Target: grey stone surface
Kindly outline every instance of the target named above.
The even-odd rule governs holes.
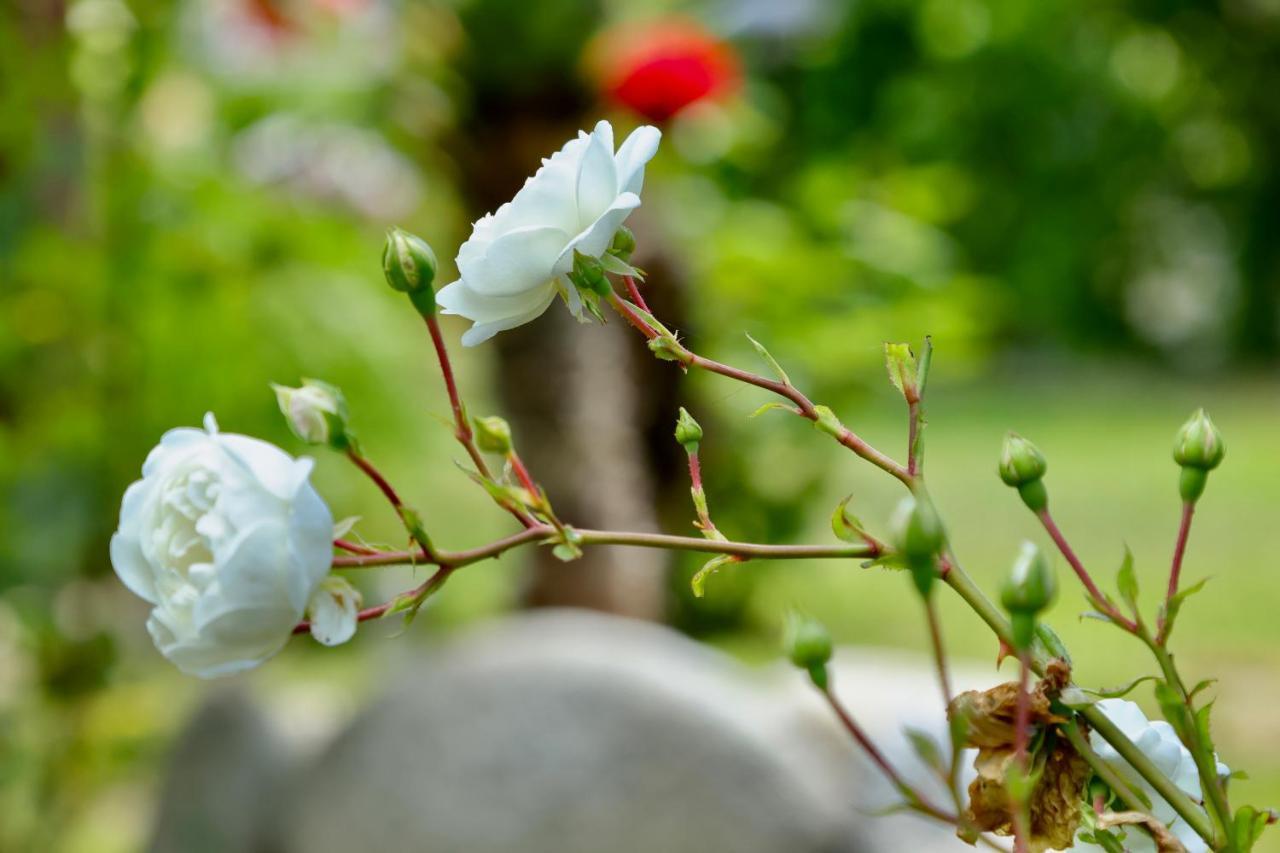
[[[243,691],[225,688],[216,691],[192,719],[178,739],[171,754],[169,771],[162,789],[156,826],[149,849],[153,853],[226,853],[230,851],[256,851],[263,848],[273,799],[282,788],[291,765],[277,732]]]
[[[911,815],[869,816],[895,801],[895,794],[860,755],[818,695],[799,673],[783,665],[755,671],[661,626],[581,611],[535,611],[480,626],[427,650],[414,648],[415,662],[396,668],[398,683],[350,721],[316,712],[338,729],[328,736],[315,724],[305,739],[289,737],[304,709],[295,701],[283,710],[274,733],[241,697],[221,697],[199,715],[177,748],[153,851],[316,853],[373,849],[429,853],[697,851],[852,853],[856,851],[944,851],[964,849],[950,831]],[[839,649],[831,671],[836,692],[904,774],[927,786],[930,774],[917,763],[901,730],[906,725],[946,737],[940,692],[927,658],[877,649]],[[958,689],[989,686],[998,677],[987,669],[958,669],[952,675]],[[287,754],[310,744],[310,754],[292,761]]]

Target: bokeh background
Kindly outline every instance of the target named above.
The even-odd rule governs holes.
[[[1280,570],[1280,384],[1275,371],[1280,348],[1280,4],[1274,0],[855,0],[653,2],[554,0],[15,0],[0,10],[0,850],[128,851],[145,841],[167,744],[208,686],[180,676],[153,651],[142,628],[145,609],[114,581],[106,553],[121,494],[159,434],[215,410],[225,429],[261,436],[294,450],[267,384],[315,375],[344,387],[368,450],[423,510],[439,542],[461,548],[507,531],[510,523],[456,470],[445,402],[418,319],[380,280],[382,231],[399,223],[436,245],[445,281],[470,221],[505,198],[574,130],[609,116],[621,132],[648,120],[666,133],[634,223],[655,302],[700,352],[742,364],[754,358],[743,331],[766,343],[800,385],[873,441],[900,454],[905,420],[882,371],[881,341],[935,338],[927,449],[933,484],[963,562],[989,585],[1036,528],[993,471],[1004,430],[1027,434],[1048,454],[1055,512],[1087,563],[1107,578],[1130,546],[1152,607],[1177,529],[1176,470],[1168,455],[1173,431],[1194,407],[1205,404],[1227,437],[1228,461],[1212,479],[1192,536],[1187,575],[1214,579],[1186,608],[1175,647],[1190,677],[1217,676],[1216,737],[1227,761],[1251,775],[1233,784],[1238,802],[1280,802]],[[569,327],[551,316],[456,359],[474,411],[508,412],[566,516],[619,484],[597,469],[600,442],[626,456],[664,530],[691,530],[671,428],[678,402],[703,420],[709,497],[719,527],[738,539],[823,541],[832,507],[847,493],[872,529],[881,528],[896,489],[793,418],[749,415],[764,398],[711,376],[676,377],[627,337],[624,348],[545,353]],[[842,564],[754,564],[714,577],[702,602],[686,593],[695,562],[645,565],[641,591],[580,590],[580,576],[509,560],[464,571],[408,632],[374,624],[338,651],[300,640],[250,680],[262,694],[323,714],[386,675],[389,651],[520,605],[569,601],[656,617],[754,662],[773,659],[780,613],[800,605],[827,621],[841,642],[925,649],[918,611],[902,578]],[[1077,620],[1082,600],[1068,591],[1052,613],[1086,684],[1121,683],[1150,666],[1103,625]],[[366,540],[396,542],[395,521],[343,459],[321,456],[317,481],[338,517],[357,515]],[[990,661],[996,648],[974,617],[949,601],[945,619],[954,653]],[[607,407],[635,415],[621,425],[546,436],[554,412]],[[407,572],[362,580],[369,601],[407,584]],[[595,370],[596,379],[561,383],[565,360]],[[586,390],[594,380],[625,396],[620,408]]]

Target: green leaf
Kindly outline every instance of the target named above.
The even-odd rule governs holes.
[[[1062,660],[1070,666],[1073,661],[1063,641],[1047,623],[1037,622],[1036,634],[1052,656]]]
[[[905,558],[898,554],[889,553],[864,562],[860,564],[863,569],[882,568],[896,570],[904,570],[909,568]]]
[[[1178,614],[1185,600],[1203,589],[1209,578],[1205,578],[1196,583],[1179,591],[1161,609],[1164,620],[1166,637],[1171,633]]]
[[[1246,781],[1252,777],[1244,770],[1236,770],[1228,774],[1228,779]]]
[[[332,537],[336,540],[343,538],[350,532],[361,519],[361,516],[349,516],[336,522],[333,527]]]
[[[900,393],[909,399],[918,398],[916,381],[917,371],[917,363],[909,345],[905,343],[896,343],[884,342],[885,361],[890,380]]]
[[[1248,805],[1242,807],[1236,812],[1233,822],[1233,832],[1237,846],[1244,853],[1250,852],[1268,825],[1276,822],[1276,813],[1271,810],[1260,810]]]
[[[575,544],[566,542],[562,542],[552,547],[552,552],[555,557],[563,562],[569,562],[580,558],[583,554],[582,549]]]
[[[759,356],[768,365],[778,378],[784,385],[791,386],[791,383],[787,374],[766,348],[749,334],[745,334]]]
[[[1147,681],[1153,681],[1158,680],[1156,676],[1146,675],[1135,679],[1125,684],[1114,687],[1094,690],[1095,689],[1083,688],[1086,692],[1094,695],[1100,698],[1119,698],[1125,696],[1140,684]]]
[[[1213,678],[1207,678],[1196,684],[1188,694],[1188,701],[1192,700],[1198,694],[1216,682],[1219,679]]]
[[[831,527],[834,534],[840,540],[851,543],[865,542],[866,539],[862,524],[858,518],[848,513],[847,507],[854,495],[849,495],[838,504],[831,517]]]
[[[1179,735],[1185,744],[1190,739],[1188,736],[1194,724],[1190,713],[1177,690],[1162,680],[1155,680],[1155,696],[1165,718]]]
[[[640,271],[615,255],[607,253],[599,258],[601,265],[605,271],[617,275],[624,275],[636,277],[643,277],[639,275]]]
[[[908,727],[904,729],[904,733],[916,754],[925,765],[942,774],[947,774],[947,765],[941,750],[935,740],[927,732],[914,728]]]
[[[1135,614],[1137,613],[1138,584],[1134,567],[1133,555],[1126,545],[1124,558],[1117,574],[1117,587],[1122,598],[1130,607]]]
[[[1078,836],[1081,841],[1094,844],[1102,848],[1107,853],[1126,853],[1125,848],[1121,840],[1123,832],[1119,838],[1110,831],[1099,829],[1093,832],[1083,832]]]
[[[1209,756],[1213,756],[1215,752],[1211,729],[1210,715],[1214,703],[1212,701],[1197,709],[1194,716],[1195,724],[1201,743]]]
[[[669,330],[650,313],[643,309],[624,299],[620,300],[629,307],[633,312],[639,316],[652,328],[657,331],[663,336],[670,337],[674,339],[675,335]]]
[[[740,558],[733,555],[719,555],[707,561],[692,578],[690,583],[692,592],[697,599],[705,596],[705,585],[709,577],[725,565],[736,562],[741,562]]]
[[[787,411],[797,415],[801,414],[800,410],[795,407],[780,402],[772,401],[762,405],[753,412],[749,417],[754,418],[770,410],[778,409]]]

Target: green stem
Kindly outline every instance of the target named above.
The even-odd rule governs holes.
[[[1176,691],[1187,709],[1189,722],[1182,727],[1189,751],[1195,761],[1209,810],[1214,819],[1220,840],[1227,845],[1221,849],[1234,850],[1234,845],[1230,838],[1232,823],[1232,812],[1220,779],[1217,773],[1216,760],[1201,737],[1195,718],[1195,709],[1171,655],[1166,646],[1160,645],[1144,632],[1143,639],[1157,659],[1168,685]]]
[[[1076,752],[1111,789],[1116,794],[1129,810],[1146,813],[1148,808],[1133,790],[1127,781],[1122,777],[1094,751],[1088,740],[1080,730],[1077,722],[1073,719],[1065,724],[1061,724],[1058,728],[1072,745]]]

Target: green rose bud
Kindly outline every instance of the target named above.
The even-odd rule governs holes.
[[[1180,480],[1180,493],[1184,502],[1194,502],[1202,495],[1207,481],[1208,473],[1221,463],[1225,454],[1225,448],[1220,433],[1203,409],[1198,409],[1179,430],[1175,440],[1173,455],[1175,460],[1182,468]]]
[[[793,612],[788,616],[784,634],[783,644],[787,655],[794,665],[809,672],[811,678],[818,687],[825,689],[827,682],[826,666],[832,655],[833,646],[830,634],[824,625],[811,617]]]
[[[384,274],[389,285],[394,289],[408,294],[415,307],[425,316],[435,312],[433,283],[437,268],[436,256],[431,248],[424,240],[399,228],[393,228],[388,232],[382,257]]]
[[[512,434],[508,422],[499,416],[474,417],[476,444],[484,452],[506,455],[512,448]]]
[[[1046,459],[1036,446],[1029,441],[1011,432],[1007,435],[1003,446],[998,470],[1002,481],[1008,485],[1017,489],[1024,504],[1034,512],[1039,513],[1047,507],[1048,495],[1043,480],[1047,467]]]
[[[636,242],[634,234],[626,225],[620,227],[614,236],[608,252],[625,261],[629,260],[636,247]]]
[[[1036,615],[1049,606],[1056,592],[1056,578],[1046,557],[1034,543],[1024,542],[1007,578],[1001,590],[1001,603],[1011,614],[1014,642],[1018,649],[1028,649],[1035,638]]]
[[[1012,487],[1017,487],[1042,478],[1046,472],[1047,464],[1044,456],[1034,444],[1011,431],[1005,438],[999,465],[999,474],[1004,483]]]
[[[679,414],[675,430],[675,439],[690,453],[696,452],[703,435],[702,429],[698,423],[683,406],[682,406],[679,410]]]
[[[336,449],[345,449],[350,443],[347,406],[343,394],[336,386],[315,379],[304,379],[302,387],[296,388],[272,384],[281,411],[292,433],[301,440],[310,444],[326,444]]]
[[[599,259],[574,251],[574,264],[569,276],[574,285],[583,290],[603,296],[609,293],[611,286]]]
[[[945,544],[945,532],[935,511],[928,501],[919,501],[914,495],[902,498],[891,520],[891,528],[896,546],[906,561],[918,591],[926,597],[930,594],[936,576],[935,559]]]

